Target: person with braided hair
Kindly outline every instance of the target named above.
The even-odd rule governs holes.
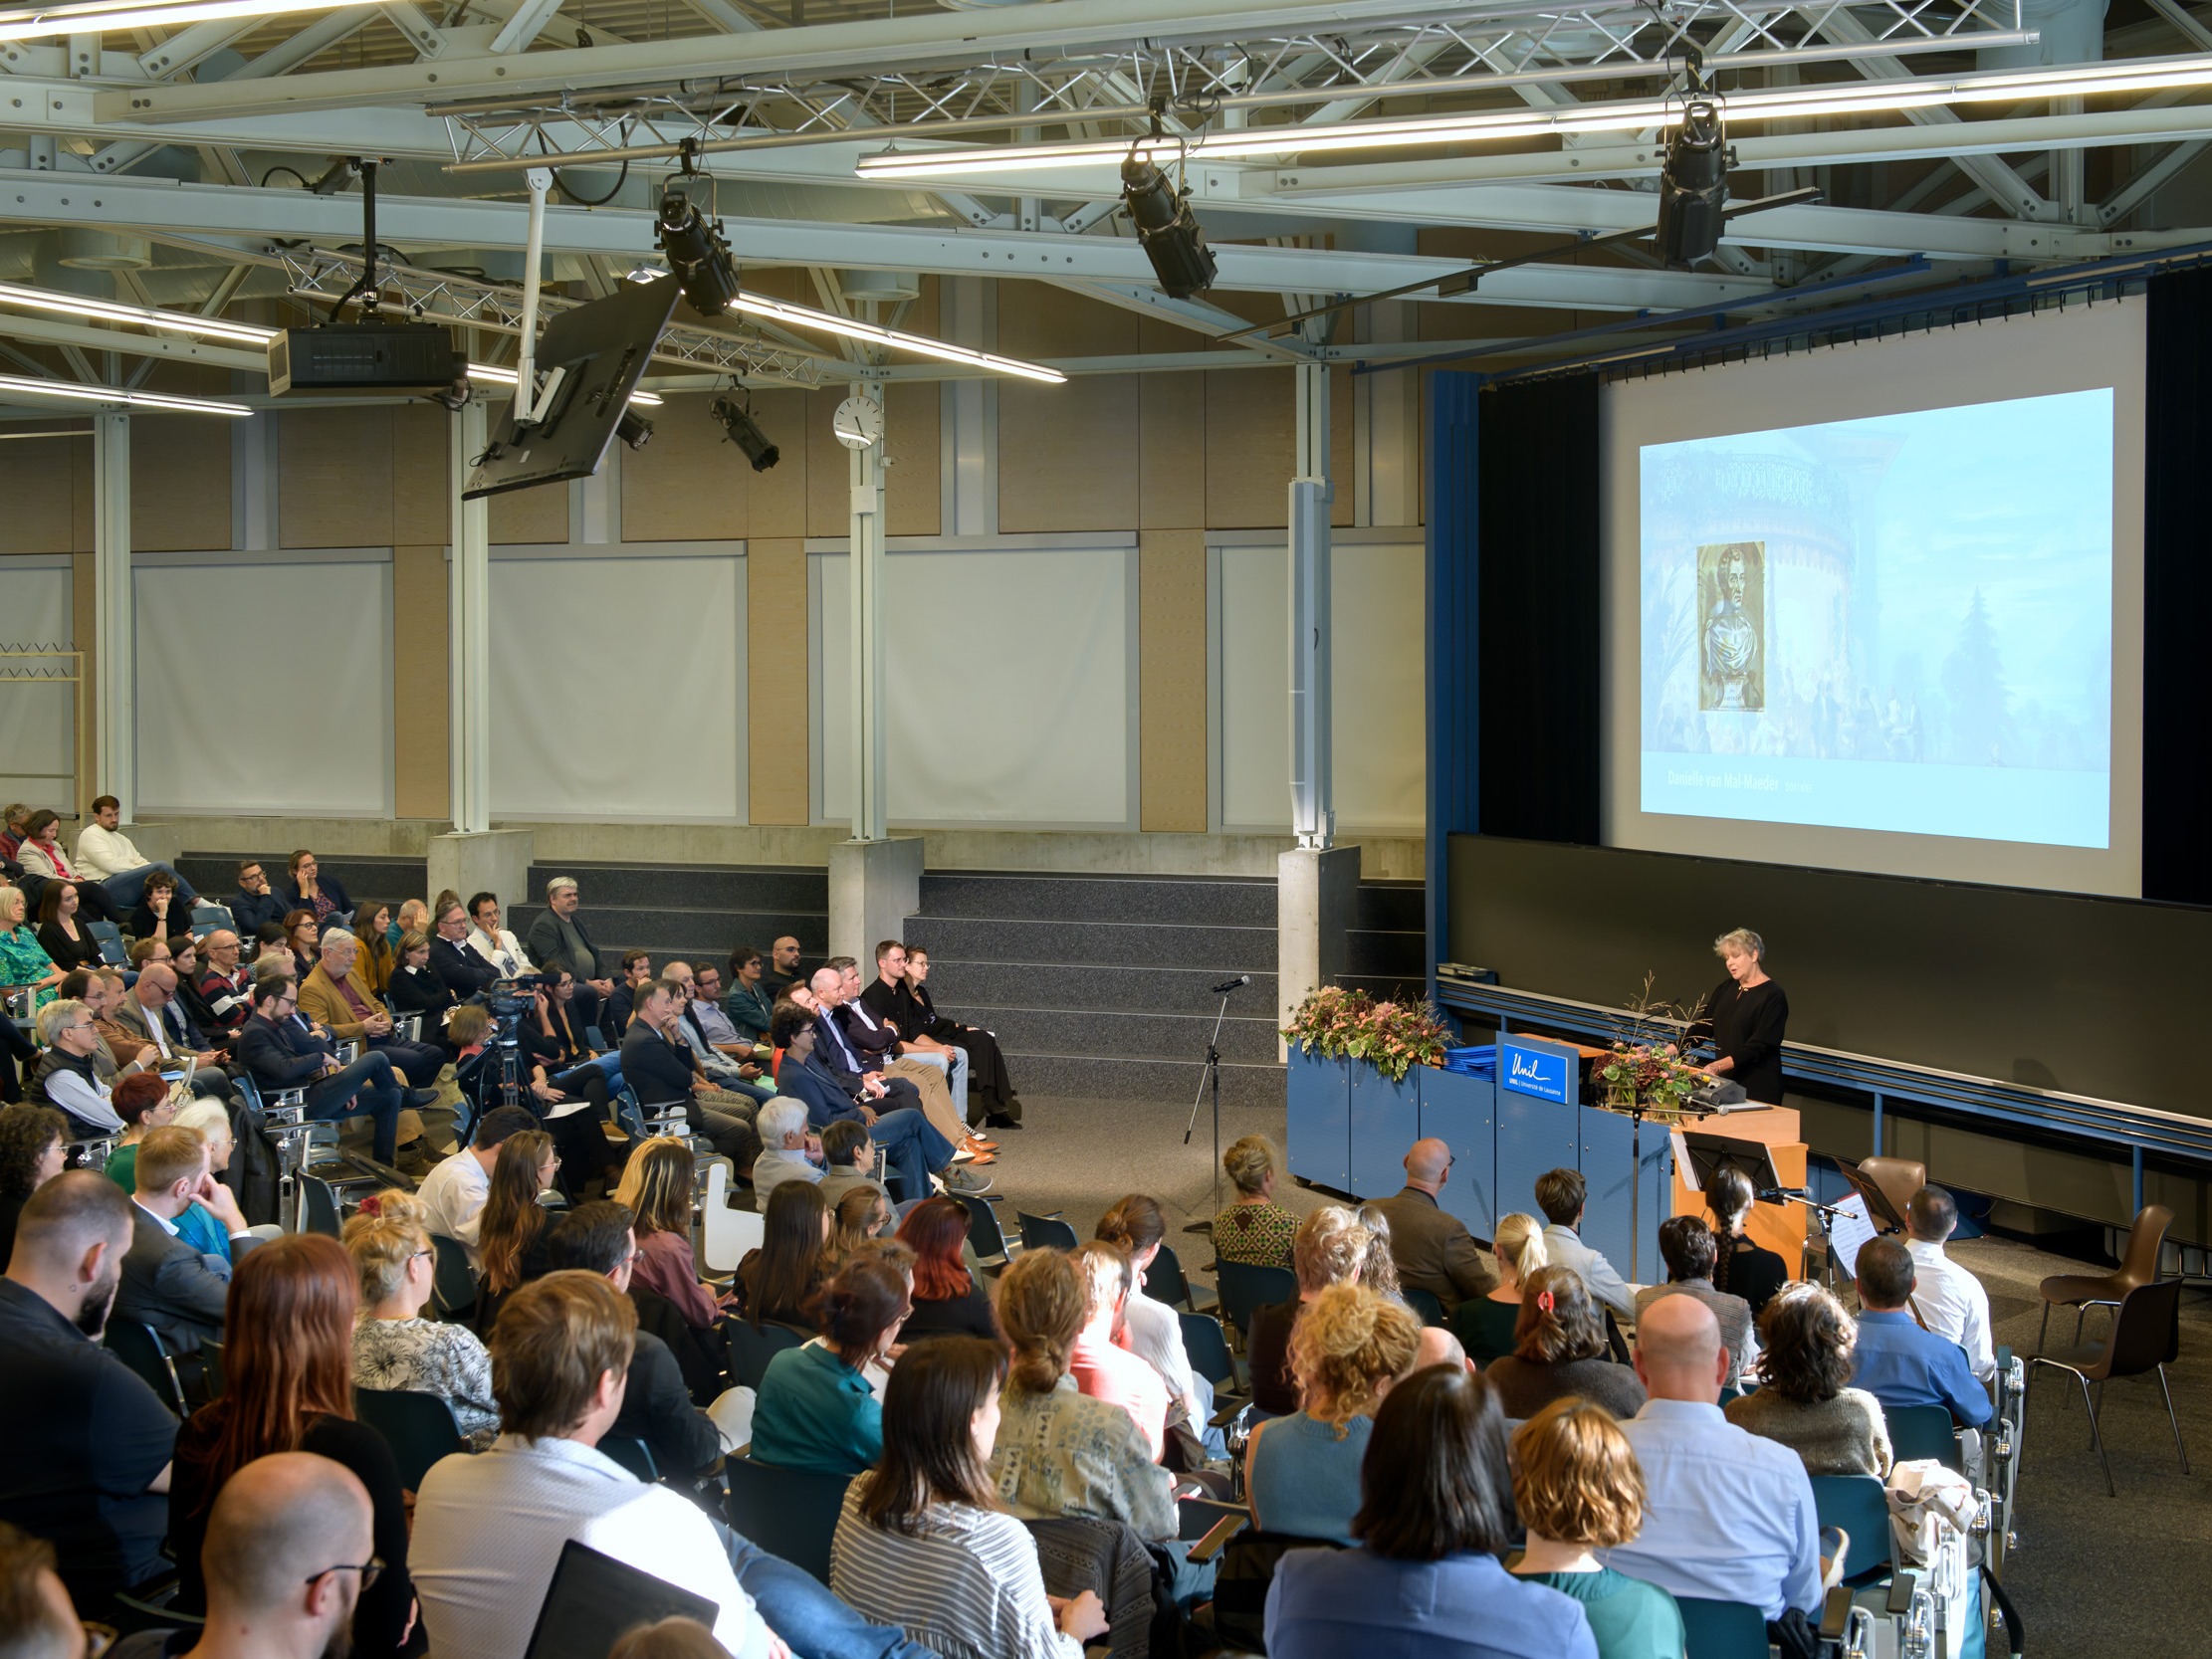
[[[1745,1225],[1754,1205],[1755,1191],[1750,1178],[1733,1165],[1722,1164],[1705,1183],[1705,1195],[1718,1250],[1710,1282],[1716,1292],[1742,1298],[1755,1321],[1782,1286],[1791,1280],[1783,1257],[1752,1242],[1745,1234]]]

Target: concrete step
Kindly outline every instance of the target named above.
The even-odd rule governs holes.
[[[1062,1009],[1212,1017],[1221,1000],[1210,987],[1232,974],[1204,969],[963,960],[952,956],[939,957],[933,950],[930,988],[941,1008],[956,1005],[987,1011],[1001,1008]],[[1230,1015],[1271,1018],[1276,1005],[1276,979],[1272,973],[1254,974],[1252,983],[1232,993]]]
[[[1213,1015],[1166,1015],[1149,1012],[1103,1012],[1040,1008],[951,1006],[940,1002],[940,1010],[950,1018],[992,1030],[1006,1054],[1048,1053],[1113,1058],[1203,1059],[1216,1024]],[[1219,1048],[1224,1061],[1262,1065],[1275,1064],[1277,1037],[1271,1010],[1262,1017],[1232,1017],[1222,1022]]]
[[[1225,927],[942,918],[925,915],[908,919],[906,937],[925,944],[935,962],[942,956],[978,961],[1121,964],[1148,962],[1164,967],[1221,969],[1221,977],[1237,972],[1272,972],[1277,959],[1274,927]]]
[[[342,886],[353,900],[375,900],[390,904],[396,913],[398,905],[409,898],[429,899],[425,860],[368,856],[318,855],[319,870]],[[281,890],[289,883],[288,862],[293,848],[266,853],[188,850],[176,861],[179,872],[200,892],[219,904],[237,891],[237,870],[247,859],[259,859],[274,889]]]
[[[1276,892],[1273,881],[1245,879],[1168,879],[1132,876],[963,872],[923,876],[922,913],[925,917],[1073,922],[1148,923],[1275,928]]]
[[[723,962],[737,943],[748,943],[766,952],[774,938],[787,933],[799,938],[804,952],[815,962],[827,951],[827,924],[825,915],[784,912],[728,911],[702,908],[637,908],[633,907],[587,907],[578,913],[593,940],[607,953],[638,947],[653,952],[657,960],[672,956],[706,957]],[[517,907],[510,927],[523,935],[542,911],[542,907]]]
[[[1112,1059],[1084,1056],[1009,1053],[1007,1059],[1013,1082],[1022,1096],[1158,1101],[1173,1100],[1190,1101],[1202,1084],[1203,1065],[1186,1061]],[[1224,1064],[1220,1070],[1223,1105],[1282,1108],[1285,1101],[1285,1070],[1279,1065]],[[1209,1116],[1202,1107],[1197,1138],[1202,1141],[1208,1133]]]
[[[827,916],[827,878],[824,870],[780,867],[681,866],[668,867],[571,863],[534,863],[530,873],[530,900],[542,906],[547,881],[561,874],[576,880],[587,924],[603,910],[679,908],[707,911]]]
[[[1364,882],[1359,887],[1353,928],[1363,930],[1424,932],[1426,925],[1425,884],[1416,882]]]

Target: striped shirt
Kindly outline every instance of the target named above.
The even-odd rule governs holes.
[[[859,1509],[864,1477],[847,1491],[831,1548],[831,1588],[839,1598],[869,1619],[902,1627],[911,1639],[947,1659],[1080,1659],[1081,1643],[1057,1629],[1031,1537],[1013,1517],[955,1503],[932,1504],[921,1536],[912,1536],[868,1524]]]

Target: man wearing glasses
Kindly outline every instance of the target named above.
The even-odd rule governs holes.
[[[265,1095],[304,1087],[309,1117],[326,1122],[366,1114],[373,1123],[372,1157],[388,1166],[396,1159],[399,1117],[410,1096],[387,1053],[367,1049],[350,1065],[341,1066],[329,1046],[294,1017],[299,1006],[296,981],[274,974],[255,983],[254,1014],[239,1037],[238,1056]]]
[[[238,890],[227,903],[237,929],[243,934],[254,934],[266,923],[281,923],[288,909],[283,899],[274,893],[261,861],[247,861],[240,866]]]
[[[195,1659],[315,1659],[347,1649],[355,1605],[384,1569],[372,1553],[372,1509],[364,1487],[350,1471],[333,1461],[308,1452],[273,1454],[248,1463],[229,1479],[213,1504],[203,1555],[208,1613],[199,1641],[188,1650]]]

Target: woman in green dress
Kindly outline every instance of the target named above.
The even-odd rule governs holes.
[[[29,911],[23,891],[11,885],[0,885],[0,987],[35,987],[34,1010],[53,1000],[64,974],[39,942],[29,921]]]

